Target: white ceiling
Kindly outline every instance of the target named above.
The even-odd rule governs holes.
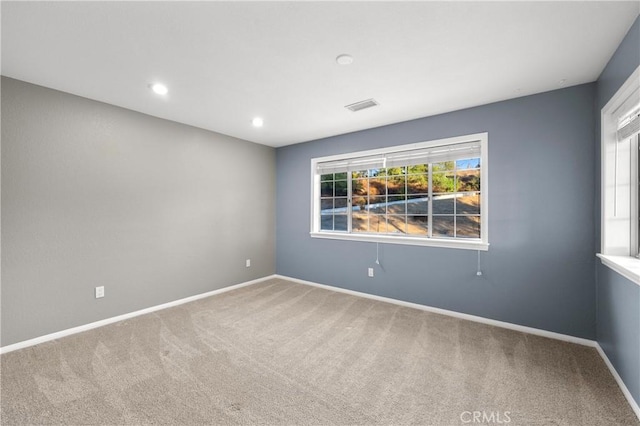
[[[223,2],[1,2],[2,28],[2,74],[7,76],[271,146],[281,146],[417,118],[596,80],[640,11],[640,2]],[[373,97],[381,106],[353,113],[343,106]],[[148,90],[149,83],[163,81],[171,91],[163,98]],[[335,63],[336,55],[350,53],[355,63],[344,67]],[[259,129],[251,126],[252,117],[263,116],[266,125]]]

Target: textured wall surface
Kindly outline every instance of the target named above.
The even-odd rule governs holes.
[[[594,217],[594,83],[450,113],[277,149],[277,272],[283,275],[393,298],[591,339],[595,338]],[[396,245],[380,245],[381,267],[375,266],[376,246],[371,243],[313,239],[309,236],[310,222],[310,160],[315,157],[476,133],[489,132],[489,251],[481,253],[484,277],[476,277],[476,251]],[[374,278],[367,278],[367,267],[376,267]]]
[[[2,346],[16,342],[261,277],[274,273],[275,150],[266,147],[3,77],[2,90]],[[106,298],[94,299],[94,286],[105,286]],[[252,258],[252,268],[245,268],[245,258]]]
[[[595,260],[598,269],[597,280],[597,339],[638,404],[640,404],[640,287],[605,266],[599,260]],[[596,215],[596,250],[600,251],[600,148],[601,144],[600,123],[601,110],[616,92],[640,64],[640,19],[638,17],[597,81],[596,130],[596,148],[597,192],[595,209]]]

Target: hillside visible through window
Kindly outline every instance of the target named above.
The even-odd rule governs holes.
[[[321,229],[331,231],[348,231],[348,214],[351,213],[351,233],[390,234],[443,238],[480,238],[481,211],[480,198],[480,158],[472,158],[429,164],[423,164],[399,167],[371,169],[321,175]],[[350,194],[348,176],[352,181]]]

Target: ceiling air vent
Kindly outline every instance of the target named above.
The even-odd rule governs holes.
[[[356,112],[365,109],[373,107],[378,105],[378,103],[373,99],[370,99],[361,101],[345,106],[345,107],[353,112]]]

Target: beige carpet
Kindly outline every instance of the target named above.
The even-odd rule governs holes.
[[[0,356],[2,425],[45,424],[172,424],[177,425],[200,424],[387,424],[448,425],[473,424],[473,416],[486,424],[541,425],[636,425],[640,424],[595,349],[589,348],[283,281],[273,280]]]

